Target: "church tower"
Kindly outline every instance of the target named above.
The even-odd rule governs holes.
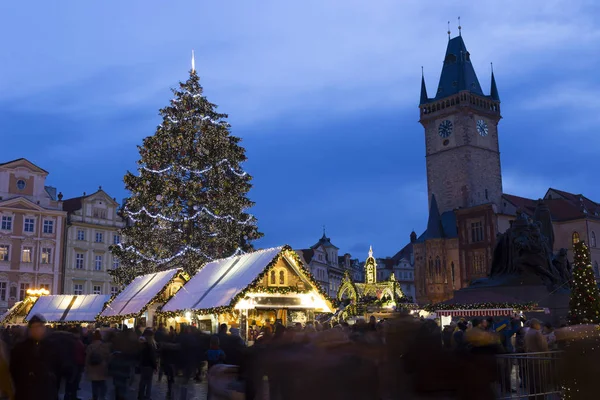
[[[498,123],[501,118],[500,111],[500,101],[493,72],[491,76],[491,87],[489,96],[484,94],[474,70],[469,53],[461,35],[449,39],[438,86],[434,97],[428,98],[424,77],[422,77],[420,103],[420,121],[425,131],[427,179],[429,203],[435,195],[440,213],[460,208],[465,208],[492,203],[497,207],[501,207],[502,185],[498,133]]]

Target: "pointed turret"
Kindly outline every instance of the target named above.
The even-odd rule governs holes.
[[[422,75],[421,89],[420,100],[420,105],[425,104],[428,102],[428,96],[424,79],[424,76]]]
[[[442,71],[435,99],[440,99],[457,93],[461,91],[467,90],[482,96],[484,95],[470,59],[470,54],[467,50],[461,35],[449,40],[447,48]]]
[[[491,77],[491,85],[490,96],[493,100],[500,101],[500,100],[496,83],[493,71],[492,70]]]
[[[440,214],[436,199],[434,194],[432,194],[431,199],[429,215],[426,234],[427,239],[431,239],[440,238],[444,237]]]

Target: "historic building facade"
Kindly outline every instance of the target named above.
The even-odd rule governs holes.
[[[25,299],[27,289],[45,289],[56,295],[62,291],[62,248],[66,214],[62,208],[62,194],[57,194],[55,188],[46,185],[47,172],[24,158],[0,164],[0,310],[6,310],[16,302]]]
[[[118,214],[119,204],[104,191],[100,188],[95,193],[65,200],[63,207],[68,213],[65,245],[64,270],[64,283],[65,293],[78,295],[85,294],[116,294],[120,289],[114,285],[109,271],[119,267],[119,261],[109,250],[110,246],[121,242],[119,230],[125,226],[125,222]]]

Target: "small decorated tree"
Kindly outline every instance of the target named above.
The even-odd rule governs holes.
[[[569,314],[569,324],[600,323],[600,294],[591,264],[590,252],[585,242],[581,241],[574,244],[574,261]]]

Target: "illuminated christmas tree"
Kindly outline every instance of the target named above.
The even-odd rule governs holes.
[[[246,211],[254,205],[246,196],[251,187],[251,176],[241,169],[240,164],[246,160],[245,149],[239,145],[240,138],[230,135],[230,125],[226,122],[227,114],[216,113],[216,105],[207,101],[193,65],[188,80],[173,90],[174,98],[167,107],[160,110],[162,121],[153,136],[145,138],[139,149],[138,174],[128,172],[123,179],[131,194],[124,205],[122,213],[131,223],[122,230],[123,243],[112,245],[111,250],[120,262],[120,267],[110,272],[117,283],[126,284],[137,275],[178,267],[192,273],[209,260],[226,257],[244,251],[252,250],[251,242],[263,236],[256,228],[256,219]]]
[[[600,323],[600,295],[594,274],[591,264],[590,252],[585,242],[581,241],[574,244],[574,256],[573,275],[571,289],[569,320],[570,324],[595,323]]]

